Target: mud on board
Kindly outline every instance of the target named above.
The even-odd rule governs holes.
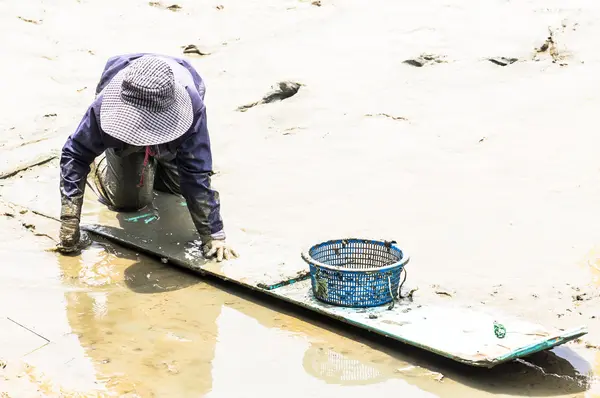
[[[278,242],[272,237],[260,239],[233,226],[233,220],[225,220],[227,237],[230,242],[241,254],[240,258],[228,263],[217,263],[204,260],[197,245],[192,243],[199,239],[184,200],[179,196],[163,193],[155,193],[153,206],[137,212],[127,213],[119,213],[111,211],[97,201],[97,196],[86,186],[85,202],[82,211],[82,227],[86,225],[94,226],[101,234],[119,241],[123,244],[133,241],[140,243],[138,249],[154,253],[192,269],[211,271],[221,274],[225,277],[235,279],[253,285],[275,285],[281,281],[295,278],[308,272],[308,266],[301,262],[272,261],[275,259],[298,259],[303,248],[291,242]],[[2,192],[3,199],[55,219],[60,217],[59,174],[56,160],[45,166],[26,171],[21,178],[15,179],[7,183]]]
[[[254,241],[250,235],[236,229],[226,229],[228,239],[241,254],[241,257],[229,262],[219,263],[205,260],[200,251],[199,238],[184,200],[178,196],[162,193],[155,193],[153,208],[147,208],[135,213],[119,213],[104,211],[98,222],[83,221],[83,228],[118,241],[126,245],[134,241],[137,248],[164,257],[177,264],[194,270],[211,272],[253,286],[271,286],[285,280],[293,279],[308,273],[308,266],[300,261],[284,262],[273,259],[299,259],[301,248],[276,242],[271,239],[267,240]]]
[[[337,319],[469,365],[481,367],[492,367],[504,362],[557,346],[585,335],[588,330],[583,326],[566,331],[552,330],[538,324],[521,320],[498,310],[490,309],[475,309],[463,304],[426,304],[418,301],[400,300],[390,310],[388,305],[367,309],[352,309],[325,304],[314,298],[309,281],[303,281],[273,290],[270,294]],[[502,324],[506,329],[505,338],[498,338],[494,332],[494,321]]]

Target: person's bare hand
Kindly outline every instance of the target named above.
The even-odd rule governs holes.
[[[223,240],[210,240],[203,248],[204,256],[208,258],[216,257],[217,262],[221,262],[223,259],[228,260],[239,257],[238,253],[233,249]]]

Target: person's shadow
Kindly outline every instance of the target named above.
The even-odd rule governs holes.
[[[152,294],[170,292],[190,287],[197,284],[202,283],[202,279],[196,274],[183,268],[170,266],[163,263],[157,258],[140,254],[130,250],[122,250],[107,239],[102,237],[95,237],[96,244],[102,245],[106,251],[119,258],[134,262],[123,271],[123,276],[124,282],[128,289],[136,293],[145,294]]]
[[[130,212],[105,211],[99,215],[95,224],[85,226],[92,228],[91,232],[131,250],[132,252],[123,251],[114,254],[135,261],[124,271],[125,283],[134,292],[147,294],[174,291],[199,283],[201,280],[195,272],[188,269],[195,266],[198,271],[206,261],[196,243],[198,236],[196,229],[187,210],[185,200],[179,195],[155,192],[152,204],[138,211]],[[142,253],[158,259],[159,261],[138,260],[136,253]],[[105,244],[106,249],[115,251],[118,247]],[[161,261],[173,263],[166,266]],[[185,267],[180,265],[185,262]]]
[[[151,294],[167,292],[184,289],[203,281],[197,276],[193,275],[189,272],[172,267],[167,266],[157,261],[147,261],[139,260],[124,270],[124,282],[129,289],[137,293],[146,294]]]

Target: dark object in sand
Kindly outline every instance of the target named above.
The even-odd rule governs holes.
[[[176,4],[174,4],[167,6],[162,5],[161,2],[157,1],[152,1],[154,2],[149,2],[150,7],[151,6],[160,8],[176,12],[182,9],[182,8],[180,5]]]
[[[551,34],[542,45],[539,49],[536,49],[537,52],[540,53],[547,51],[554,43],[554,41],[552,35],[553,34]]]
[[[207,52],[199,49],[196,45],[192,44],[184,46],[183,47],[183,53],[186,54],[194,54],[202,56],[209,55],[210,55],[210,52]]]
[[[395,116],[385,113],[380,113],[376,114],[365,114],[366,117],[372,117],[381,116],[385,117],[390,118],[397,121],[402,120],[400,121],[405,121],[409,120],[405,117],[399,116]]]
[[[514,63],[518,61],[518,59],[516,58],[496,57],[492,57],[494,58],[489,58],[488,60],[493,63],[502,66],[506,66]]]
[[[289,81],[282,81],[273,86],[271,91],[264,96],[260,101],[255,102],[238,107],[237,110],[243,112],[252,107],[262,104],[275,102],[283,100],[293,96],[297,93],[302,85],[303,84],[295,82]]]
[[[38,25],[42,24],[43,21],[41,20],[35,20],[26,18],[19,16],[18,17],[19,19],[25,22],[34,24]]]
[[[443,60],[442,57],[436,55],[430,54],[423,54],[418,57],[413,59],[409,59],[402,62],[409,65],[417,67],[422,67],[429,64],[438,63],[443,63],[447,62]]]

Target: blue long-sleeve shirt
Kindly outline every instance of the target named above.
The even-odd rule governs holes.
[[[212,159],[204,101],[205,87],[203,81],[192,65],[182,59],[159,55],[170,62],[174,62],[186,69],[189,74],[181,77],[191,98],[194,114],[192,125],[186,133],[174,141],[158,146],[159,153],[173,153],[180,177],[180,187],[195,225],[200,235],[224,238],[223,223],[220,213],[219,193],[210,188],[210,177],[213,173],[212,168]],[[85,187],[85,183],[92,161],[108,148],[123,149],[131,146],[103,132],[100,122],[100,112],[102,101],[102,90],[118,72],[140,57],[155,54],[138,53],[115,56],[109,59],[102,74],[96,89],[96,98],[87,110],[80,123],[73,134],[69,136],[62,150],[60,163],[61,181],[60,186],[63,205],[63,213],[69,212],[79,217],[81,211],[82,199]],[[70,203],[71,209],[63,204]]]

